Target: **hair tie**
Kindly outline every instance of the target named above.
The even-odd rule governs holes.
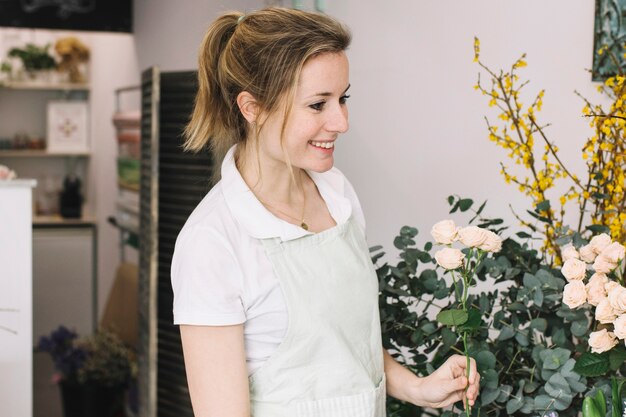
[[[244,19],[245,15],[246,14],[242,14],[242,15],[238,17],[237,21],[237,25],[239,25],[240,22]]]

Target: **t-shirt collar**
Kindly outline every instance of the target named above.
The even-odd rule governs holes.
[[[235,219],[247,232],[251,236],[258,239],[273,238],[277,237],[284,241],[292,240],[313,233],[276,217],[263,206],[247,185],[236,167],[234,157],[236,146],[235,144],[227,153],[222,163],[221,170],[221,187],[227,206]],[[306,171],[315,183],[322,197],[325,201],[334,220],[339,224],[343,223],[348,220],[352,212],[352,207],[349,199],[344,196],[344,179],[341,174],[332,172],[322,173]]]

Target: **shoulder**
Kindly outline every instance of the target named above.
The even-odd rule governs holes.
[[[174,316],[176,324],[224,325],[244,322],[244,315],[241,299],[243,292],[243,272],[235,250],[240,233],[225,203],[219,182],[203,199],[191,214],[177,237],[171,264],[171,282],[174,295]]]
[[[187,263],[191,262],[199,266],[205,262],[218,263],[224,266],[230,263],[234,266],[237,262],[237,257],[234,248],[238,247],[238,243],[241,239],[241,232],[236,222],[228,209],[221,188],[221,184],[217,183],[211,190],[200,202],[189,216],[177,237],[172,262],[172,273]]]

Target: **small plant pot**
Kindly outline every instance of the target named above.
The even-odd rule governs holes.
[[[125,386],[120,386],[108,387],[91,384],[80,384],[75,382],[61,381],[60,385],[64,417],[112,417],[123,416]]]

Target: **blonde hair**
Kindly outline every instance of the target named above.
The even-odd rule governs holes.
[[[190,121],[185,130],[185,150],[198,151],[208,147],[214,154],[217,171],[226,152],[234,144],[245,144],[251,132],[249,125],[239,110],[236,97],[243,91],[249,92],[256,100],[260,112],[270,114],[284,107],[285,116],[281,132],[281,142],[301,70],[307,60],[322,53],[336,53],[344,51],[350,44],[351,34],[345,26],[327,15],[284,8],[267,8],[244,15],[239,12],[229,12],[217,18],[207,30],[200,48],[198,77],[199,87]],[[255,135],[263,128],[257,125]],[[238,146],[239,153],[243,146]]]

